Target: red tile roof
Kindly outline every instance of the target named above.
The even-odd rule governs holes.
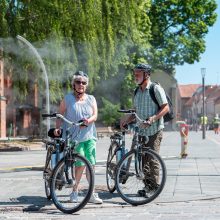
[[[209,101],[216,100],[220,97],[220,87],[215,85],[206,85],[205,90],[205,95],[207,104]],[[185,106],[190,106],[188,107],[192,106],[192,103],[195,102],[196,98],[197,100],[199,95],[200,99],[202,98],[202,94],[203,90],[202,89],[198,92],[197,90],[197,96],[193,96],[190,98],[188,100],[185,104]]]
[[[194,96],[190,98],[185,104],[185,106],[192,106],[192,104],[194,101],[195,97]]]
[[[220,97],[218,97],[215,102],[215,105],[220,104]]]
[[[219,96],[220,98],[220,87],[216,86],[212,86],[211,88],[206,90],[205,92],[205,96],[206,96],[208,100],[216,100]]]
[[[191,98],[193,94],[201,85],[199,84],[188,84],[186,85],[178,85],[180,94],[181,99],[182,98]]]

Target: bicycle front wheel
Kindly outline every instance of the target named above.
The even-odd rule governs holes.
[[[80,155],[74,154],[71,159],[69,157],[66,161],[64,157],[56,166],[54,170],[52,175],[51,188],[51,192],[52,200],[56,207],[63,212],[70,214],[78,211],[86,205],[90,198],[93,191],[94,185],[94,174],[93,169],[90,163],[87,159]],[[71,193],[75,190],[77,182],[78,181],[77,199],[73,201],[70,197]],[[75,177],[81,175],[80,183],[79,181],[79,177]],[[79,173],[79,168],[85,167],[83,168]]]
[[[139,164],[138,150],[134,149],[129,152],[122,158],[118,164],[116,174],[116,188],[119,194],[123,200],[132,205],[141,205],[146,204],[150,202],[156,198],[162,191],[164,187],[166,180],[166,168],[164,163],[160,156],[154,151],[149,149],[143,152],[141,156],[142,158],[144,154],[146,158],[151,162],[155,163],[157,168],[156,168],[151,164],[142,166],[142,159]],[[157,170],[157,178],[152,178],[152,173]]]

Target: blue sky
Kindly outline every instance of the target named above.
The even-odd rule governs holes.
[[[175,77],[177,80],[179,85],[180,84],[202,84],[201,68],[206,68],[205,83],[208,84],[220,84],[220,0],[218,0],[218,6],[217,11],[218,17],[216,22],[213,27],[209,28],[209,32],[206,36],[205,41],[206,39],[206,50],[202,55],[201,53],[201,57],[200,61],[190,65],[189,64],[185,64],[182,66],[176,66],[176,73]]]

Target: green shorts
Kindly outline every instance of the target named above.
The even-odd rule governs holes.
[[[96,141],[92,139],[90,140],[88,140],[84,142],[79,143],[76,148],[76,152],[77,152],[81,155],[86,157],[90,162],[93,165],[97,164],[96,163]],[[78,161],[77,163],[76,161],[76,166],[84,166],[84,163],[80,161]]]

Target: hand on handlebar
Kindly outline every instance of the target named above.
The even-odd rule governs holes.
[[[154,115],[150,117],[144,121],[140,124],[140,128],[144,129],[145,128],[150,127],[155,121],[155,117],[157,116]]]
[[[136,119],[134,115],[130,114],[128,114],[124,116],[120,119],[120,128],[123,129],[127,130],[128,128],[128,124],[129,124],[135,121],[135,119]]]
[[[121,125],[120,123],[120,128],[123,130],[127,130],[128,128],[128,124],[126,123],[122,123]]]
[[[89,122],[88,119],[85,118],[80,120],[79,119],[78,123],[82,123],[80,126],[81,129],[86,128],[84,127],[88,127]]]
[[[140,124],[140,128],[143,129],[150,127],[152,123],[151,122],[149,119],[147,120],[146,120],[141,123]]]

